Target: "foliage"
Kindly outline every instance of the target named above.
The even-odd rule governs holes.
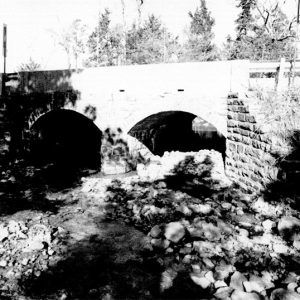
[[[207,8],[205,0],[201,0],[200,9],[198,6],[194,13],[189,12],[189,14],[191,21],[188,34],[188,38],[187,42],[184,46],[184,48],[182,56],[182,60],[187,61],[207,61],[216,60],[218,57],[217,49],[213,42],[214,35],[212,30],[215,22]]]
[[[293,47],[293,42],[295,34],[293,28],[294,20],[288,20],[287,16],[282,11],[279,5],[278,1],[274,2],[266,2],[259,0],[240,0],[238,7],[242,10],[236,21],[237,26],[236,27],[237,36],[235,40],[228,37],[224,46],[223,54],[225,58],[232,59],[268,60],[277,60],[284,56],[287,59],[292,59],[294,54]]]
[[[274,90],[258,89],[255,91],[256,97],[259,103],[260,107],[260,112],[263,116],[264,124],[270,129],[270,133],[276,138],[277,143],[279,146],[291,148],[292,147],[290,138],[291,138],[296,130],[300,130],[300,87],[293,87],[288,90],[279,92]]]
[[[76,61],[75,62],[75,68],[79,67],[78,66],[78,60],[81,54],[85,53],[86,25],[79,19],[75,19],[69,27],[61,32],[53,32],[58,41],[58,44],[63,48],[67,55],[69,70],[72,66],[72,60]]]
[[[162,24],[161,20],[154,15],[150,15],[141,27],[137,27],[134,23],[129,31],[128,31],[126,44],[127,46],[127,64],[146,64],[153,63],[166,62],[171,60],[177,57],[178,45],[178,38],[172,36]]]
[[[89,37],[88,41],[88,45],[90,56],[86,64],[88,66],[99,66],[104,65],[108,66],[113,65],[117,65],[121,55],[122,55],[122,48],[121,43],[122,33],[122,29],[118,26],[111,28],[110,24],[111,22],[110,16],[110,12],[107,8],[105,11],[99,15],[98,25],[97,26]]]
[[[33,60],[32,57],[30,57],[28,62],[24,63],[23,63],[17,67],[18,72],[27,71],[36,71],[41,69],[41,65]]]

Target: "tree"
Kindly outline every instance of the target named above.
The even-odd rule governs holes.
[[[78,60],[81,54],[85,53],[86,35],[86,25],[82,23],[81,19],[75,19],[68,28],[64,29],[60,32],[53,32],[54,36],[57,40],[57,42],[63,49],[67,53],[68,67],[70,70],[72,66],[72,60],[76,61],[75,62],[75,67],[77,70],[78,64]]]
[[[87,66],[115,65],[117,65],[120,60],[122,53],[122,46],[121,42],[123,31],[123,29],[118,26],[111,28],[110,23],[111,23],[110,16],[110,12],[107,8],[105,11],[99,15],[98,25],[97,26],[89,37],[87,45],[88,44],[90,55],[86,63]]]
[[[19,72],[28,71],[37,71],[41,69],[41,65],[33,60],[32,57],[30,57],[28,62],[24,63],[23,63],[17,67],[17,71]]]
[[[141,24],[141,20],[142,8],[143,3],[144,5],[144,0],[136,0],[137,3],[138,17],[137,27],[140,28]]]
[[[200,0],[200,7],[197,7],[194,13],[188,12],[191,19],[188,35],[188,39],[184,47],[184,51],[182,56],[182,60],[191,61],[209,61],[214,60],[218,58],[217,49],[214,43],[213,44],[214,35],[212,30],[215,22],[207,8],[205,0]]]
[[[75,67],[77,70],[78,66],[78,60],[79,56],[85,52],[86,32],[86,25],[84,25],[80,19],[75,19],[72,23],[70,27],[70,33],[71,48],[75,61]]]
[[[126,23],[125,8],[125,4],[124,0],[121,0],[122,8],[122,31],[120,43],[121,45],[121,54],[119,62],[119,64],[125,64],[126,58]]]
[[[293,42],[295,35],[293,28],[294,20],[288,20],[287,16],[282,11],[278,1],[247,0],[240,0],[239,6],[242,10],[236,21],[237,27],[236,26],[237,36],[235,41],[227,41],[224,48],[227,50],[227,58],[234,59],[267,60],[279,60],[282,56],[288,59],[292,59],[294,55],[293,46]],[[230,42],[231,46],[227,43]]]
[[[161,20],[152,14],[148,18],[143,25],[139,27],[134,23],[131,28],[127,34],[127,43],[126,41],[127,49],[127,63],[132,64],[145,64],[167,62],[174,58],[178,51],[178,38],[172,36],[162,24]]]

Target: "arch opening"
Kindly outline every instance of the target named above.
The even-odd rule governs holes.
[[[82,168],[99,169],[101,166],[100,153],[102,133],[92,121],[83,115],[72,110],[60,109],[48,112],[40,117],[32,126],[30,130],[29,152],[29,157],[33,164],[41,165],[52,164],[56,166],[78,170]]]
[[[204,149],[213,149],[221,152],[224,158],[225,153],[226,141],[225,137],[220,133],[218,131],[215,126],[194,114],[182,111],[166,111],[151,115],[145,118],[132,127],[128,133],[130,135],[138,140],[142,143],[155,155],[163,156],[165,151],[178,151],[183,152],[198,151]]]

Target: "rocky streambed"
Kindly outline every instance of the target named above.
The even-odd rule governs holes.
[[[2,299],[300,299],[300,215],[289,205],[289,201],[277,202],[258,197],[253,199],[244,195],[225,177],[221,153],[205,150],[196,153],[167,153],[161,158],[154,158],[148,166],[139,165],[136,174],[114,177],[104,177],[97,174],[83,177],[76,186],[56,190],[46,187],[35,195],[36,186],[30,186],[36,181],[31,181],[19,187],[18,193],[27,204],[12,212],[1,215],[0,234],[0,294]],[[19,178],[10,173],[2,184],[17,185]],[[43,198],[38,200],[53,204],[53,206],[31,205],[38,195]],[[1,199],[12,192],[13,188],[4,190]],[[14,205],[18,201],[10,195]]]

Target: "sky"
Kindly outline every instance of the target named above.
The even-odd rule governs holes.
[[[67,59],[66,55],[57,42],[52,32],[61,32],[70,25],[73,20],[80,19],[87,25],[91,32],[96,25],[98,15],[99,11],[103,11],[106,7],[110,9],[112,13],[111,17],[114,24],[121,22],[121,0],[0,0],[0,40],[2,49],[2,23],[7,24],[8,34],[7,72],[14,72],[20,64],[28,61],[30,57],[35,61],[41,64],[43,69],[60,69],[67,68]],[[176,35],[182,36],[185,29],[189,22],[188,11],[194,11],[199,4],[200,0],[144,0],[142,11],[142,19],[146,18],[149,14],[153,13],[161,18],[162,22],[168,27],[170,31]],[[238,15],[239,11],[236,7],[237,0],[206,0],[207,6],[215,20],[215,41],[218,45],[222,44],[228,34],[234,34],[234,21]],[[126,7],[126,21],[129,26],[137,18],[137,11],[136,0],[124,0]],[[289,14],[293,15],[296,10],[297,4],[297,0],[286,0],[285,8]],[[3,58],[1,50],[0,73],[3,69]]]

